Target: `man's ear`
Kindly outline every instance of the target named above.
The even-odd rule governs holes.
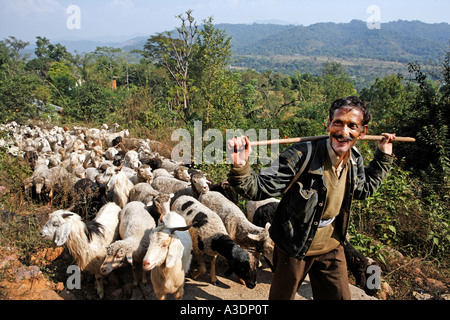
[[[328,119],[326,127],[326,132],[328,132],[329,134],[330,130],[330,119]]]
[[[368,130],[368,125],[364,125],[362,128],[362,130],[358,138],[359,139],[365,138],[363,137],[367,134]]]

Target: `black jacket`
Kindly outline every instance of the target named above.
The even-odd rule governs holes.
[[[300,259],[304,258],[310,246],[318,227],[322,214],[326,197],[327,187],[323,174],[325,160],[328,156],[327,146],[328,140],[320,140],[312,143],[311,155],[309,163],[298,179],[287,192],[283,194],[302,166],[306,158],[307,148],[307,143],[303,142],[295,144],[283,151],[270,167],[259,174],[255,174],[248,164],[240,168],[231,168],[228,178],[230,184],[238,193],[252,200],[261,200],[271,197],[282,197],[270,228],[270,235],[276,245],[289,255]],[[354,147],[351,151],[350,164],[347,177],[346,193],[335,225],[339,230],[340,240],[344,242],[347,231],[351,204],[353,199],[363,200],[372,195],[378,188],[390,169],[394,158],[378,149],[375,153],[373,159],[366,168],[363,164],[363,157]]]

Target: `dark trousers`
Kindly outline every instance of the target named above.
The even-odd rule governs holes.
[[[275,271],[273,275],[272,280],[269,297],[270,300],[293,300],[295,295],[307,274],[309,274],[314,300],[350,300],[351,296],[349,288],[347,269],[343,246],[339,244],[339,247],[327,253],[316,256],[306,256],[302,261],[289,256],[276,246],[274,250],[274,265]]]

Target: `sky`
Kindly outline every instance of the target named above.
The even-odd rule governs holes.
[[[215,23],[277,23],[301,25],[307,26],[315,23],[324,22],[346,23],[354,19],[386,22],[400,20],[418,20],[429,23],[450,23],[450,0],[444,0],[167,0],[161,1],[147,0],[0,0],[0,41],[12,35],[18,39],[34,43],[36,36],[46,37],[52,41],[83,39],[90,40],[121,41],[138,36],[149,36],[159,32],[171,30],[180,25],[180,21],[175,17],[190,9],[195,20],[200,24],[202,20],[212,16]]]

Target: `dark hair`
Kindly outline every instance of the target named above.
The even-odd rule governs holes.
[[[368,124],[371,118],[369,110],[366,104],[363,100],[358,97],[354,96],[349,96],[349,97],[338,99],[333,102],[329,110],[329,121],[331,122],[333,119],[335,111],[340,108],[346,108],[351,109],[356,108],[360,110],[363,114],[363,120],[362,124],[363,126]]]

